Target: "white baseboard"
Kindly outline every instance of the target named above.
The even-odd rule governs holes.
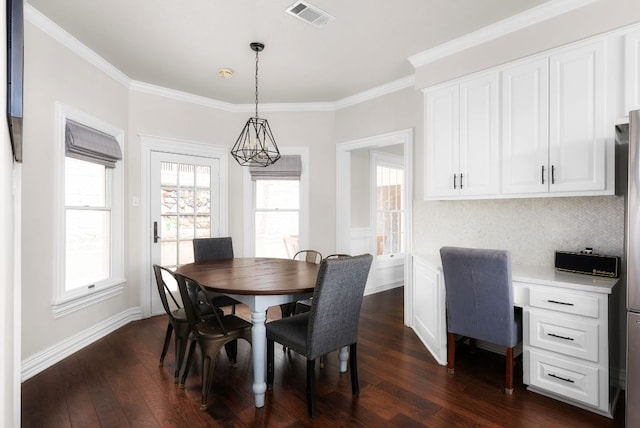
[[[102,338],[130,322],[142,319],[142,312],[141,307],[133,307],[115,315],[42,351],[28,357],[23,360],[21,364],[21,381],[23,382],[67,357],[96,341]]]

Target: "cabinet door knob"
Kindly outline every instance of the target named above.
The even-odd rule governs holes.
[[[463,175],[464,174],[460,173],[460,188],[462,191],[463,187]]]
[[[545,184],[544,176],[544,172],[545,168],[543,164],[541,167],[541,184]]]
[[[551,167],[551,184],[555,184],[555,167],[553,164]]]
[[[457,181],[456,183],[457,178],[457,174],[454,174],[453,188],[456,189],[457,189]]]

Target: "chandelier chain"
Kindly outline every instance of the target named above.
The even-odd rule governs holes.
[[[255,117],[258,118],[258,58],[259,54],[257,50],[256,52],[255,69]]]

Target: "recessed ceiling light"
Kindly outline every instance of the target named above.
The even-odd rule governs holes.
[[[220,70],[219,68],[218,75],[221,77],[227,79],[232,77],[234,73],[232,69],[226,68],[221,68]]]

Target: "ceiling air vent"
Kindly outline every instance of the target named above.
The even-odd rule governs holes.
[[[297,1],[286,10],[286,12],[300,19],[317,27],[321,27],[325,25],[335,17],[318,8],[303,1]]]

